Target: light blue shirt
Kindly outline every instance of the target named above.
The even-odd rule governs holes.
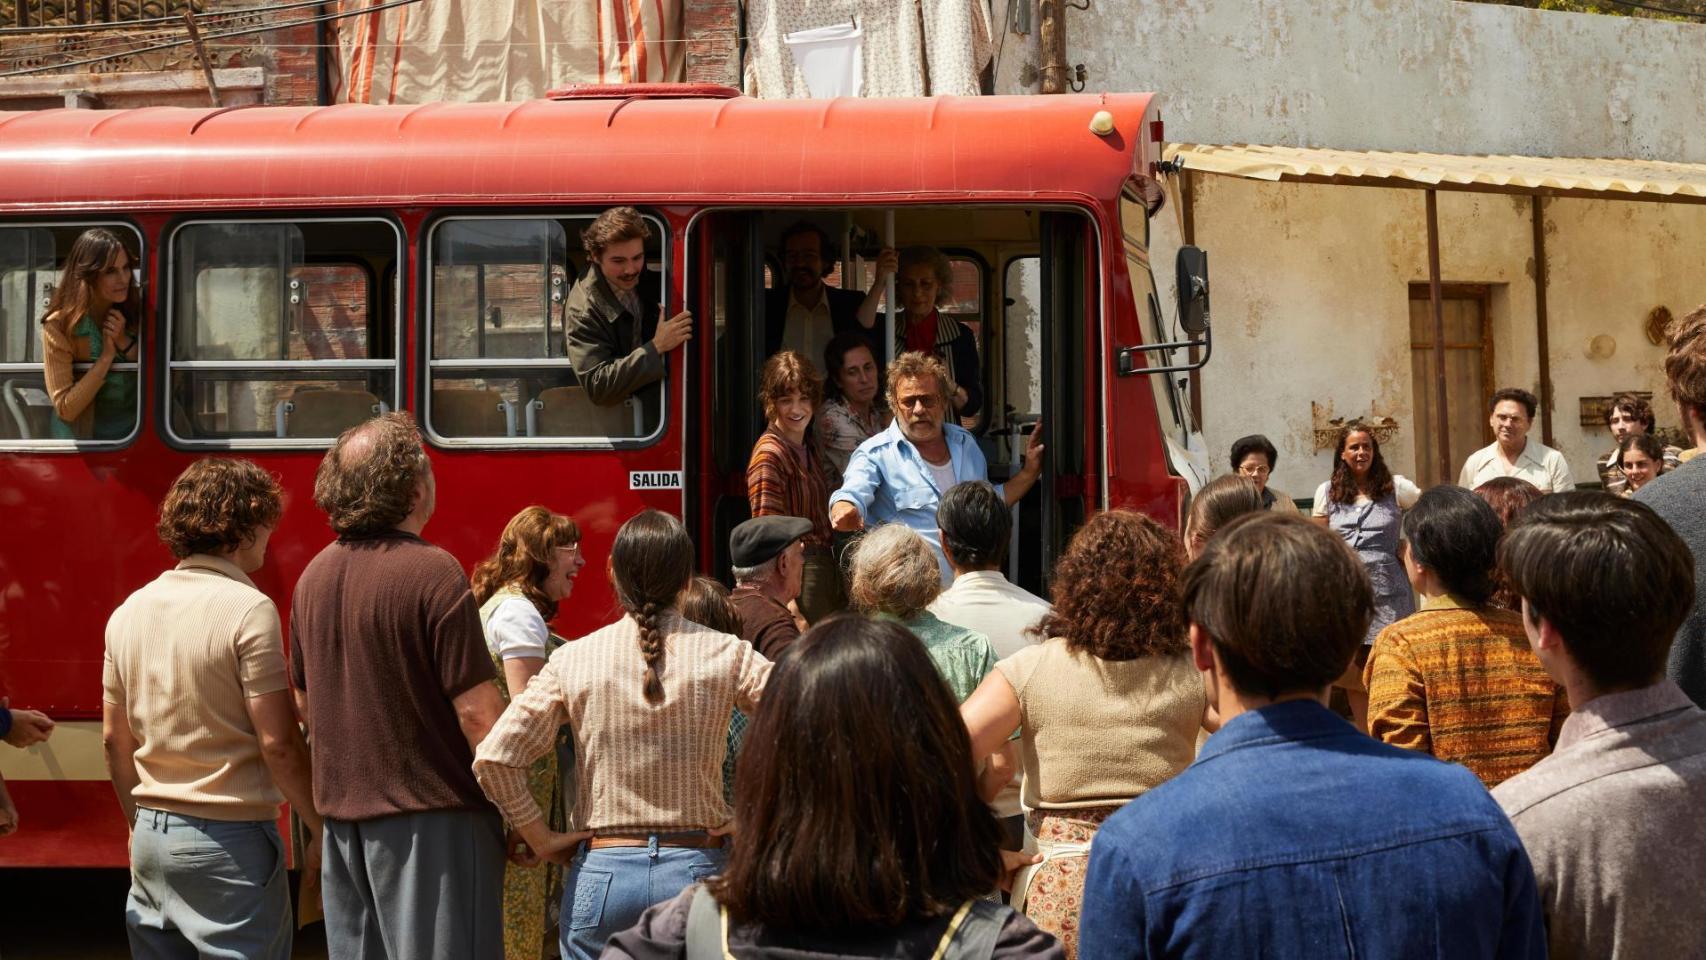
[[[937,558],[943,584],[951,584],[953,576],[941,547],[936,512],[944,489],[939,489],[928,463],[902,431],[898,417],[888,428],[861,443],[850,457],[842,486],[833,493],[829,503],[850,502],[858,508],[867,527],[898,521],[918,532],[930,545]],[[970,432],[952,423],[943,426],[955,482],[987,482],[987,462]],[[994,487],[1001,494],[1002,486]]]

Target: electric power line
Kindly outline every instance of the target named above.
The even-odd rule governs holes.
[[[156,24],[183,23],[182,13],[176,15],[130,20],[104,21],[87,24],[56,24],[48,25],[0,27],[0,37],[46,33],[67,32],[91,32],[130,29]],[[248,15],[275,13],[305,7],[321,5],[328,0],[295,0],[290,2],[235,9],[202,12],[189,8],[197,16],[198,24]]]
[[[292,27],[343,19],[375,13],[387,9],[417,3],[421,0],[389,0],[356,11],[324,15],[245,29],[206,34],[203,39],[209,41],[272,31]],[[89,58],[0,72],[0,79],[36,74],[77,67],[188,45],[192,42],[187,36],[184,38]]]

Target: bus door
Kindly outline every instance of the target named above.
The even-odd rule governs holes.
[[[756,398],[762,362],[764,268],[758,234],[759,216],[749,213],[719,210],[697,218],[688,236],[688,258],[694,267],[688,274],[687,297],[696,317],[693,368],[700,383],[686,409],[692,433],[689,438],[688,522],[699,548],[701,569],[718,576],[729,568],[728,539],[733,528],[750,517],[745,476],[750,450],[765,427]]]
[[[1098,427],[1090,400],[1098,391],[1086,328],[1094,283],[1095,257],[1089,253],[1089,221],[1078,213],[1042,211],[1038,213],[1039,256],[1009,260],[1005,273],[1006,349],[1007,408],[1020,411],[1041,401],[1035,412],[1046,448],[1043,473],[1037,486],[1019,503],[1015,543],[1033,546],[1012,551],[1009,571],[1015,582],[1046,596],[1048,574],[1070,537],[1085,519],[1096,484],[1088,469]],[[1017,339],[1029,342],[1032,355],[1041,359],[1028,374],[1018,359],[1027,352]],[[1018,432],[1011,441],[1014,472],[1027,435]]]

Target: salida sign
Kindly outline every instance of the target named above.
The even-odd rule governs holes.
[[[682,471],[630,471],[630,490],[675,490],[683,488]]]

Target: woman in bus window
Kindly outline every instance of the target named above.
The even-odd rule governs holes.
[[[932,246],[912,246],[898,252],[884,248],[877,261],[876,281],[860,312],[860,322],[870,328],[877,323],[877,301],[890,274],[896,275],[897,300],[903,312],[896,318],[894,353],[919,352],[934,355],[944,362],[951,379],[955,415],[967,418],[976,416],[982,408],[981,366],[975,333],[962,322],[942,315],[938,309],[951,298],[952,272],[948,258]]]
[[[133,373],[111,371],[114,362],[136,360],[137,327],[124,309],[136,310],[138,297],[132,271],[135,260],[115,233],[102,227],[84,231],[72,245],[63,270],[41,322],[45,385],[56,415],[51,427],[54,438],[112,440],[128,436],[135,424],[137,382]],[[93,367],[78,378],[72,364],[93,361]]]
[[[996,820],[977,794],[967,738],[950,698],[917,640],[893,623],[841,615],[807,632],[779,663],[740,767],[741,794],[735,815],[739,833],[756,841],[737,844],[722,875],[653,908],[611,940],[606,957],[646,960],[703,956],[811,960],[857,957],[926,957],[1063,960],[1059,944],[1016,911],[989,899],[1006,869]]]
[[[798,517],[812,522],[813,530],[803,538],[805,552],[799,610],[810,624],[846,607],[845,593],[840,570],[831,553],[832,534],[827,512],[831,489],[822,458],[808,432],[822,399],[823,381],[811,362],[797,352],[785,350],[769,358],[762,371],[759,397],[768,425],[753,448],[746,473],[751,514],[755,517],[774,515]]]
[[[1422,491],[1407,478],[1393,475],[1385,465],[1374,430],[1358,420],[1345,425],[1338,435],[1332,477],[1317,488],[1312,511],[1316,521],[1332,529],[1358,554],[1369,574],[1374,592],[1375,614],[1358,654],[1337,684],[1345,693],[1357,728],[1367,730],[1368,692],[1361,679],[1373,641],[1383,628],[1414,613],[1414,595],[1398,553],[1402,512],[1416,503]]]
[[[473,569],[472,585],[490,651],[499,673],[498,687],[505,703],[525,690],[529,681],[543,668],[550,653],[565,642],[547,626],[557,614],[559,602],[569,596],[584,561],[580,549],[580,531],[572,519],[532,505],[519,512],[504,528],[496,552]],[[506,870],[504,889],[505,957],[511,960],[536,958],[546,940],[549,922],[562,888],[559,866],[513,863]],[[558,750],[544,755],[528,770],[528,787],[534,799],[546,812],[552,829],[563,831],[563,785],[558,756],[565,753],[566,743],[558,742]]]
[[[877,401],[880,389],[878,364],[867,340],[857,334],[844,333],[836,336],[825,346],[824,357],[829,399],[824,403],[816,418],[817,433],[832,487],[838,486],[853,452],[859,445],[885,428],[891,418],[885,404]]]
[[[771,666],[742,639],[684,620],[675,607],[693,576],[695,546],[678,518],[650,509],[628,520],[617,533],[608,562],[609,578],[624,615],[616,622],[559,648],[525,690],[514,698],[475,752],[474,771],[488,797],[536,856],[568,866],[560,915],[560,947],[566,960],[596,959],[610,935],[633,925],[646,908],[721,870],[731,811],[723,795],[720,775],[731,708],[755,712]],[[531,763],[551,750],[561,726],[569,725],[578,768],[568,833],[551,830],[526,783]]]

